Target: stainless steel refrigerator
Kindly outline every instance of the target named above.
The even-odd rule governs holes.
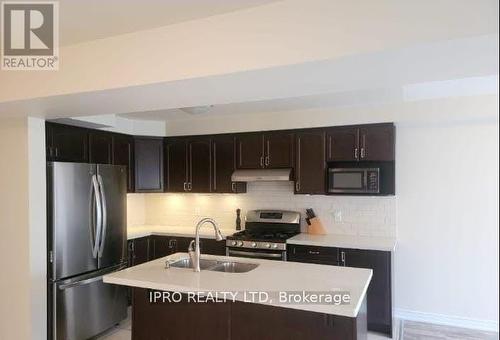
[[[47,241],[48,257],[48,317],[49,339],[87,339],[106,330],[127,317],[127,293],[124,287],[102,283],[102,275],[122,269],[126,266],[126,193],[127,183],[126,168],[122,166],[79,163],[47,162],[47,173],[48,236]]]

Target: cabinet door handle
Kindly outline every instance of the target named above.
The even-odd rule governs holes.
[[[366,135],[364,134],[362,134],[362,139],[361,154],[361,158],[364,159],[365,157],[366,141]]]
[[[214,141],[213,146],[213,190],[215,191],[217,190],[217,186],[216,171],[217,173],[216,164],[217,157],[216,152],[217,152],[216,145],[217,145]]]
[[[300,182],[297,181],[295,185],[296,191],[297,192],[301,191],[300,190]]]
[[[321,253],[318,251],[314,251],[310,250],[307,252],[311,255],[318,255]]]
[[[173,239],[171,240],[169,240],[168,246],[171,250],[172,249],[176,248],[177,242],[177,240]]]
[[[300,182],[301,174],[301,140],[300,136],[298,137],[297,138],[297,151],[296,170],[295,177],[297,181],[296,184],[296,191],[298,192],[300,189],[300,184],[297,184]]]
[[[183,187],[185,192],[186,190],[187,192],[187,182],[184,182]]]
[[[232,182],[231,184],[231,188],[232,192],[236,192],[236,182]]]
[[[329,136],[328,139],[328,158],[331,159],[332,157],[332,136]]]
[[[57,147],[55,147],[55,157],[58,157],[59,156],[59,152]]]
[[[264,158],[262,155],[260,158],[260,165],[263,169],[264,165]]]
[[[346,256],[344,251],[342,251],[341,254],[341,261],[343,266],[346,266]]]
[[[187,186],[188,187],[188,191],[191,191],[192,189],[192,184],[190,181]]]
[[[189,181],[192,181],[192,145],[190,142],[189,147]],[[190,191],[189,187],[190,182],[188,185],[188,188]]]
[[[354,152],[354,157],[357,161],[358,159],[358,149],[359,148],[355,147]]]
[[[269,139],[267,139],[266,144],[267,150],[267,154],[265,162],[266,167],[267,166],[269,166],[270,162],[270,143]]]

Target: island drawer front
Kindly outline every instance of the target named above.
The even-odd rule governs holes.
[[[150,298],[157,292],[164,293],[160,291],[134,287],[133,292],[134,307],[132,311],[132,339],[136,340],[179,339],[192,340],[196,339],[233,340],[253,340],[257,339],[268,340],[355,340],[366,339],[366,300],[363,301],[358,314],[355,318],[266,305],[257,303],[233,302],[228,301],[221,303],[210,302],[206,303],[190,303],[185,293],[178,303],[164,301],[160,298],[157,302],[151,302]],[[165,292],[169,297],[172,292]]]
[[[338,248],[330,247],[311,246],[301,245],[288,245],[287,254],[288,252],[288,261],[294,261],[298,262],[311,263],[333,265],[339,265],[339,253]]]

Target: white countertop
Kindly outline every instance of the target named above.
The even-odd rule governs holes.
[[[396,239],[394,238],[347,235],[332,234],[322,235],[316,235],[304,233],[301,233],[287,240],[287,244],[308,245],[330,247],[334,247],[371,250],[394,251],[396,246]]]
[[[113,273],[104,276],[104,282],[121,285],[175,292],[238,292],[235,300],[244,301],[244,292],[254,292],[261,291],[270,293],[270,299],[265,302],[257,302],[262,304],[349,317],[356,317],[365,296],[372,274],[372,270],[355,268],[267,260],[206,255],[201,258],[253,263],[259,263],[258,267],[248,273],[227,273],[204,270],[196,274],[192,269],[174,268],[165,269],[165,259],[175,260],[188,257],[187,253],[177,253],[172,255]],[[351,303],[342,305],[322,304],[280,304],[278,297],[279,291],[338,292],[346,292],[350,293]]]
[[[145,226],[133,226],[127,228],[127,239],[131,239],[153,235],[165,236],[184,237],[195,237],[195,225],[191,228],[170,226],[152,225],[147,225]],[[210,238],[215,239],[215,235],[213,229],[210,227],[204,227],[200,229],[200,236],[204,238]],[[224,237],[233,234],[237,231],[234,229],[230,229],[220,228],[221,231]]]

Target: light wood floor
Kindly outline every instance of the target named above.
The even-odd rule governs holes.
[[[406,321],[402,321],[402,340],[497,340],[499,337],[498,333],[486,332],[461,328],[429,324],[425,323]]]

